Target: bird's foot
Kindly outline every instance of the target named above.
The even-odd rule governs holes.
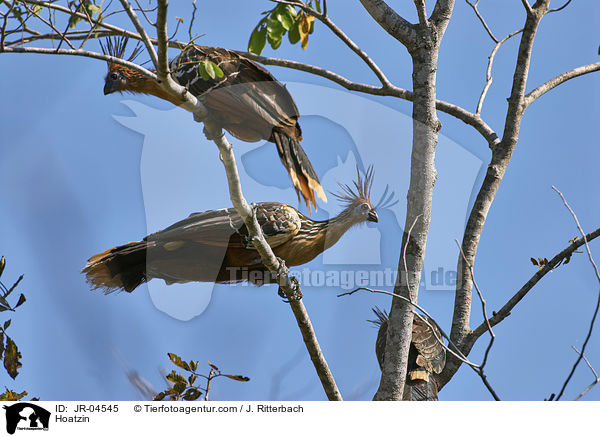
[[[289,274],[289,270],[288,270],[284,260],[278,257],[279,267],[277,271],[277,278],[288,277],[288,286],[292,292],[291,296],[288,296],[284,290],[280,286],[278,290],[278,295],[284,299],[284,302],[288,303],[301,300],[303,296],[297,278],[286,276]]]
[[[289,285],[292,291],[292,293],[289,297],[280,286],[278,290],[278,295],[283,298],[284,303],[289,303],[301,300],[303,296],[297,278],[291,276],[289,279],[290,284]]]

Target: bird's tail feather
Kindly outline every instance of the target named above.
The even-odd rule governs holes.
[[[146,254],[149,242],[143,241],[138,241],[115,247],[91,257],[82,272],[86,274],[87,281],[95,288],[103,288],[107,294],[121,288],[130,293],[137,287],[146,281]]]
[[[275,129],[273,135],[281,161],[287,170],[298,195],[298,199],[302,195],[309,209],[313,206],[317,209],[315,194],[326,203],[327,199],[326,196],[315,171],[306,154],[297,140],[287,135],[283,132]]]

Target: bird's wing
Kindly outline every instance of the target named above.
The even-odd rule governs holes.
[[[197,243],[216,246],[254,248],[248,237],[248,231],[242,219],[233,208],[228,208],[191,214],[188,218],[176,223],[165,229],[148,236],[146,240],[156,242],[160,245],[174,245],[191,241]],[[261,203],[256,206],[256,217],[270,246],[274,248],[287,241],[297,233],[300,227],[300,218],[295,209],[286,204],[274,203]]]
[[[191,45],[170,63],[174,78],[196,96],[200,97],[211,112],[210,116],[239,138],[248,141],[257,141],[261,139],[270,140],[273,127],[280,127],[293,138],[301,140],[301,131],[296,121],[299,116],[298,110],[292,98],[285,87],[279,82],[263,67],[227,49]],[[198,68],[200,63],[207,60],[216,64],[223,72],[222,77],[203,78]]]
[[[434,329],[433,331],[419,316],[415,315],[412,334],[412,342],[420,355],[417,358],[417,365],[426,368],[429,372],[440,373],[444,368],[446,356],[444,348],[436,338],[442,339],[441,333],[435,321],[427,317],[426,318],[429,323]]]

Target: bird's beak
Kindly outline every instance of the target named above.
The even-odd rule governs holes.
[[[377,223],[378,221],[378,216],[375,210],[371,210],[368,215],[368,221],[375,222]]]
[[[105,95],[109,94],[113,92],[114,92],[112,85],[107,81],[106,83],[105,81],[104,91],[103,89],[104,95]]]

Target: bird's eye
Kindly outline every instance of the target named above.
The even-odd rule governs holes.
[[[110,79],[113,80],[117,80],[118,78],[118,74],[114,72],[110,74]]]
[[[365,211],[369,209],[369,206],[366,204],[362,204],[362,206],[361,207],[363,211]]]

